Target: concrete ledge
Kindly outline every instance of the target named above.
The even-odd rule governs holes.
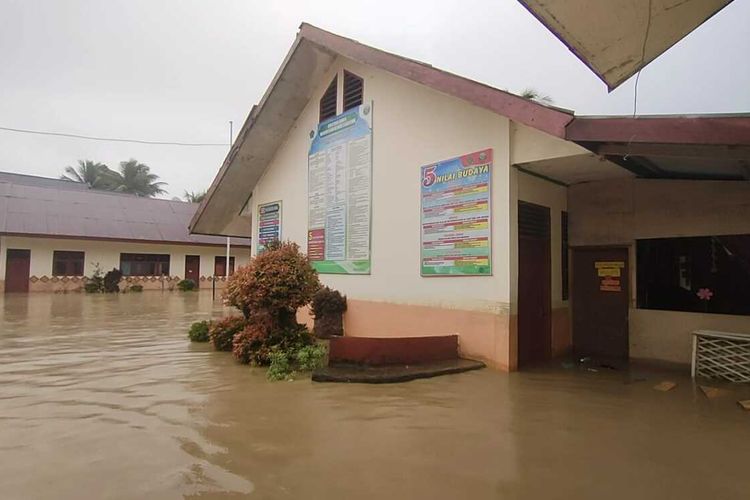
[[[458,358],[458,335],[444,335],[442,336],[408,337],[335,337],[330,340],[329,349],[329,362],[333,364],[340,363],[358,364],[374,366],[393,365],[406,365],[453,360]]]
[[[417,379],[459,373],[484,368],[485,364],[481,362],[467,359],[455,359],[411,365],[368,366],[351,364],[335,364],[315,370],[312,375],[312,380],[318,382],[369,383],[373,384],[405,382]]]

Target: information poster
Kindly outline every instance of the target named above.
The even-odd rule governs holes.
[[[308,161],[308,239],[307,252],[313,266],[319,273],[338,274],[370,274],[371,190],[372,162],[372,104],[363,104],[319,124],[318,129],[312,133]]]
[[[595,267],[597,270],[597,274],[600,279],[600,291],[609,292],[622,292],[621,275],[626,263],[622,261],[595,261]]]
[[[277,201],[270,203],[262,204],[258,206],[258,222],[257,245],[257,254],[260,255],[266,250],[268,244],[272,242],[281,240],[281,231],[282,201]]]
[[[421,275],[426,276],[466,276],[491,275],[491,221],[490,196],[492,161],[492,148],[422,167],[421,172]]]

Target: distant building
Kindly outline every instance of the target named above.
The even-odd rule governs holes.
[[[298,241],[321,275],[322,282],[347,294],[346,336],[395,337],[458,334],[462,355],[483,360],[502,370],[514,370],[572,351],[581,356],[618,359],[636,358],[683,364],[691,359],[691,332],[698,329],[750,332],[750,116],[581,117],[397,55],[303,24],[290,51],[258,106],[254,107],[190,226],[193,233],[253,236],[253,252],[261,251],[264,238]],[[253,217],[252,229],[237,215],[249,210]]]
[[[219,287],[223,285],[226,268],[226,237],[189,235],[188,224],[199,205],[183,202],[139,197],[131,195],[89,189],[83,184],[56,179],[0,172],[0,292],[48,292],[80,290],[98,265],[104,273],[117,267],[124,275],[120,288],[139,283],[146,289],[171,289],[182,278],[194,279],[202,288],[211,287],[215,276]],[[249,238],[231,239],[230,272],[250,259]]]

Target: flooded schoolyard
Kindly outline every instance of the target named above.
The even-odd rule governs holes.
[[[155,498],[363,499],[662,498],[747,498],[750,487],[750,413],[738,410],[734,393],[710,401],[684,377],[673,377],[680,385],[666,394],[652,390],[659,377],[642,380],[606,370],[592,372],[558,368],[506,375],[488,370],[394,385],[354,385],[314,384],[307,379],[274,383],[266,381],[263,370],[237,365],[229,353],[215,353],[206,345],[191,345],[184,334],[189,323],[223,312],[208,293],[146,293],[121,295],[0,295],[0,497],[6,499]]]

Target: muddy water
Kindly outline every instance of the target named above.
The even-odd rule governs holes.
[[[184,336],[188,323],[222,311],[204,294],[165,294],[149,292],[120,296],[45,295],[0,297],[0,499],[156,498],[363,499],[632,498],[748,498],[750,489],[750,415],[737,409],[734,394],[710,402],[684,379],[672,393],[658,393],[650,388],[661,376],[648,375],[651,380],[625,384],[620,374],[556,369],[504,376],[487,370],[448,377],[385,386],[312,384],[309,380],[267,383],[262,371],[236,365],[228,355],[190,344]]]

